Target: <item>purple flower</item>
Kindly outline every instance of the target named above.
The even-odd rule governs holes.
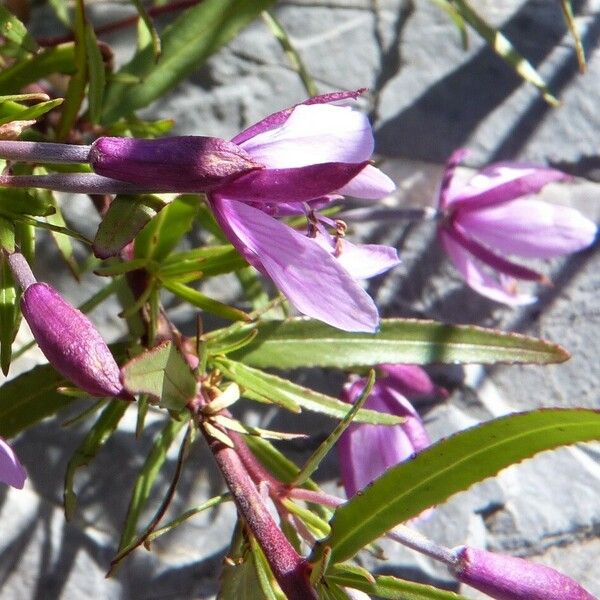
[[[355,246],[343,238],[343,225],[320,216],[314,209],[315,204],[326,203],[344,193],[367,199],[381,198],[393,191],[394,185],[388,177],[368,163],[374,144],[371,128],[365,116],[349,108],[328,104],[333,101],[356,97],[356,92],[321,96],[270,116],[239,134],[232,140],[255,161],[265,166],[211,191],[209,198],[217,220],[232,243],[253,266],[272,279],[299,312],[347,331],[374,331],[378,324],[378,312],[372,300],[354,279],[373,277],[399,263],[395,249],[377,245]],[[307,228],[305,233],[293,229],[276,219],[291,213],[307,214]]]
[[[26,472],[12,449],[5,441],[0,438],[0,482],[7,484],[18,489],[22,489],[26,478]]]
[[[466,183],[460,184],[454,178],[454,170],[466,154],[466,150],[458,150],[449,159],[440,192],[439,207],[444,217],[439,229],[439,239],[446,252],[469,286],[481,294],[496,301],[512,305],[528,304],[536,300],[534,296],[517,293],[516,279],[548,283],[544,275],[507,259],[503,255],[514,255],[526,258],[548,258],[568,254],[589,246],[595,239],[597,228],[595,224],[573,208],[554,205],[528,197],[538,192],[548,183],[567,180],[569,176],[557,170],[516,163],[496,163],[479,172]]]
[[[111,396],[128,397],[120,381],[120,371],[105,341],[90,320],[81,312],[70,304],[53,288],[47,284],[36,281],[23,255],[15,253],[8,256],[9,265],[15,278],[23,290],[21,301],[21,310],[39,347],[50,363],[57,371],[87,393],[94,396]]]
[[[342,435],[338,443],[338,450],[342,479],[347,497],[351,497],[381,475],[388,469],[409,458],[430,444],[430,440],[424,428],[421,418],[406,397],[413,399],[438,395],[447,396],[446,390],[434,385],[424,370],[417,366],[384,364],[379,367],[382,377],[377,379],[369,396],[364,404],[366,408],[405,417],[405,422],[399,425],[393,426],[362,424],[351,424]],[[345,386],[342,398],[345,402],[354,403],[366,386],[366,378],[357,378]]]
[[[597,600],[572,579],[551,568],[519,558],[495,554],[482,550],[463,546],[453,550],[458,561],[453,568],[458,579],[498,600]]]

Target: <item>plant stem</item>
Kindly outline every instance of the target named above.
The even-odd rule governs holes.
[[[152,190],[140,185],[116,180],[92,173],[56,173],[45,175],[24,175],[20,176],[0,175],[0,187],[19,188],[31,187],[63,192],[90,194],[100,195],[105,194],[129,194],[157,192],[166,191],[152,188]]]
[[[0,157],[7,159],[25,162],[42,163],[87,163],[91,146],[87,145],[66,144],[45,142],[9,141],[2,140],[0,143]]]
[[[247,526],[259,543],[278,583],[283,591],[290,600],[316,600],[317,596],[309,581],[309,567],[307,561],[297,553],[273,519],[236,450],[228,447],[204,433],[206,439],[238,508],[239,513],[244,519]]]

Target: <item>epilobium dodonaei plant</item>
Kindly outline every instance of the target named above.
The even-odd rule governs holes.
[[[127,556],[203,510],[233,500],[240,520],[229,546],[224,542],[220,597],[292,598],[461,598],[456,594],[409,581],[395,568],[393,576],[367,572],[354,558],[383,536],[445,564],[457,579],[495,598],[586,599],[593,597],[571,578],[538,564],[465,546],[452,550],[437,543],[434,524],[449,497],[542,450],[600,438],[600,414],[591,410],[550,409],[509,414],[432,442],[420,399],[454,401],[421,367],[431,363],[556,363],[568,359],[568,353],[552,342],[496,330],[393,317],[383,319],[364,282],[399,265],[398,247],[366,243],[354,230],[355,221],[382,217],[396,241],[395,218],[435,215],[439,238],[471,288],[512,305],[532,300],[516,294],[515,279],[545,283],[544,277],[510,257],[549,258],[581,250],[593,242],[597,226],[578,212],[528,197],[554,181],[569,186],[568,176],[547,167],[502,162],[482,169],[464,184],[453,173],[462,154],[453,155],[445,175],[437,210],[421,211],[388,208],[397,185],[373,159],[374,137],[368,118],[354,106],[360,92],[321,94],[265,117],[228,140],[204,135],[165,137],[169,124],[141,120],[134,112],[163,94],[197,64],[180,65],[189,48],[206,57],[206,38],[217,46],[270,2],[247,3],[243,11],[233,0],[205,0],[186,12],[158,49],[155,33],[121,74],[114,73],[108,46],[97,44],[82,3],[76,3],[75,40],[47,50],[38,49],[21,22],[0,8],[4,26],[0,52],[5,67],[0,74],[0,155],[5,161],[0,179],[0,364],[7,374],[22,316],[48,361],[0,384],[0,483],[23,487],[26,471],[5,441],[67,405],[82,411],[77,423],[101,410],[67,467],[64,490],[66,516],[78,511],[76,470],[99,454],[127,412],[136,412],[136,433],[144,439],[157,431],[144,421],[150,404],[162,424],[131,491],[120,486],[117,493],[131,496],[127,513],[109,518],[124,525],[109,572],[132,565]],[[185,461],[193,443],[208,447],[223,480],[225,491],[165,524],[181,476],[195,478]],[[29,266],[46,247],[45,230],[52,232],[70,272],[106,283],[77,309],[50,285],[62,281],[60,260],[38,283]],[[110,297],[120,304],[124,335],[119,345],[110,346],[85,314]],[[246,421],[244,407],[255,401],[294,416],[294,433],[258,427]],[[302,368],[352,373],[346,390],[317,391],[294,376]],[[100,225],[92,241],[61,213],[71,203],[88,202],[90,197]],[[346,500],[332,481],[323,489],[319,465],[336,445]],[[241,290],[229,303],[207,291],[206,280],[227,275]],[[315,432],[298,425],[307,410],[328,417],[328,435],[307,441]],[[62,106],[53,83],[56,68],[72,77]],[[310,450],[300,466],[287,457],[290,439]],[[466,23],[489,35],[473,14],[453,3]],[[174,296],[186,317],[184,334],[175,326]],[[417,531],[422,513],[429,513],[430,539]],[[367,202],[362,209],[348,210],[347,198]],[[121,456],[122,465],[139,464],[138,457]],[[35,465],[25,464],[35,490]],[[193,229],[197,248],[184,236]],[[174,470],[166,457],[177,454]],[[198,538],[198,557],[206,544]],[[540,80],[530,80],[547,94]]]

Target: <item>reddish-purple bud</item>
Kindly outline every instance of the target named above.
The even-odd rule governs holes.
[[[36,282],[26,287],[21,300],[22,312],[38,345],[50,363],[61,374],[90,395],[99,396],[119,396],[123,392],[119,368],[107,345],[96,328],[86,316],[66,301],[55,289],[44,283]]]
[[[253,160],[251,156],[236,144],[219,138],[195,136],[182,136],[152,140],[112,137],[101,137],[92,144],[88,159],[95,173],[120,181],[144,185],[159,191],[186,192],[206,192],[233,180],[240,176],[263,166]]]
[[[460,581],[473,587],[498,600],[598,600],[572,579],[549,567],[515,557],[495,554],[482,550],[463,546],[453,550],[458,562],[453,567],[456,576]]]

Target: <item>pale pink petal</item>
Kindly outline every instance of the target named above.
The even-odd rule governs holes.
[[[455,217],[462,227],[471,235],[487,245],[506,253],[526,257],[548,258],[571,253],[589,246],[596,238],[597,226],[578,211],[569,207],[559,206],[532,199],[519,199],[477,210],[459,211]]]
[[[444,398],[448,397],[448,392],[445,388],[435,385],[424,369],[417,365],[391,364],[386,363],[379,365],[378,369],[383,374],[379,381],[395,389],[401,394],[412,401],[416,399],[437,396]]]
[[[374,143],[370,123],[365,115],[350,108],[326,104],[298,105],[285,122],[277,128],[260,133],[239,145],[256,161],[270,168],[291,168],[330,162],[359,163],[369,159],[373,151]]]
[[[336,259],[311,239],[297,232],[261,211],[248,205],[221,197],[210,197],[217,220],[233,244],[255,266],[270,277],[278,288],[284,293],[299,312],[327,323],[342,330],[372,332],[377,329],[379,319],[377,310],[371,298],[338,263]]]
[[[390,178],[377,168],[371,165],[367,165],[363,170],[348,183],[338,190],[340,194],[363,199],[380,199],[392,193],[396,188],[395,184]]]
[[[494,204],[507,202],[520,197],[537,193],[546,185],[550,183],[570,179],[569,175],[553,169],[513,163],[496,163],[477,173],[463,186],[453,186],[447,193],[446,197],[447,207],[457,210],[461,208],[480,208]]]
[[[324,104],[348,100],[356,100],[360,95],[366,91],[366,87],[352,91],[344,91],[327,93],[309,98],[298,104],[272,114],[264,118],[260,121],[250,126],[235,136],[231,141],[237,144],[241,144],[247,140],[254,137],[258,134],[275,128],[281,126],[289,117],[296,106],[303,105]]]
[[[26,473],[13,450],[5,441],[0,438],[0,482],[7,484],[18,489],[22,489],[26,478]]]
[[[440,231],[438,236],[445,251],[469,286],[482,295],[498,302],[514,306],[530,304],[536,301],[535,296],[516,293],[516,281],[503,278],[501,282],[485,272],[482,266],[460,245],[451,238],[446,232]]]
[[[365,244],[357,245],[350,242],[345,238],[338,240],[336,249],[336,242],[334,237],[319,232],[314,240],[331,255],[335,256],[339,264],[341,264],[354,279],[368,279],[386,271],[400,263],[396,249],[388,246],[380,245],[369,245]]]

